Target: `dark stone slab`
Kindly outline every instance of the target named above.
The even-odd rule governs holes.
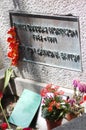
[[[52,130],[86,130],[86,114],[83,114],[83,115],[70,121],[66,123],[61,126],[55,128]]]

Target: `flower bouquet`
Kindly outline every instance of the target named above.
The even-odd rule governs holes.
[[[70,108],[69,112],[74,118],[83,114],[84,112],[84,107],[82,105],[83,101],[83,97],[86,92],[86,84],[81,82],[78,80],[73,80],[73,88],[74,92],[72,97],[70,98],[69,96],[68,101],[69,102],[71,107]]]
[[[5,130],[8,129],[6,128],[11,129],[11,127],[8,121],[6,112],[5,111],[2,104],[2,100],[4,96],[5,90],[9,83],[10,79],[13,74],[13,70],[12,66],[17,66],[19,57],[19,41],[17,36],[16,29],[15,27],[11,27],[8,31],[7,34],[11,35],[7,38],[8,46],[9,50],[8,48],[8,52],[7,55],[9,59],[10,57],[11,61],[10,66],[6,69],[4,77],[4,83],[3,88],[0,92],[0,108],[2,112],[5,122],[0,123],[0,128],[1,130]]]
[[[42,117],[46,119],[48,121],[52,122],[54,125],[54,121],[55,123],[58,119],[58,121],[63,119],[68,111],[69,111],[70,105],[67,101],[68,100],[64,100],[63,97],[64,92],[61,90],[58,89],[61,87],[57,86],[56,86],[52,84],[48,84],[46,87],[42,88],[41,92],[42,100]],[[55,126],[51,127],[52,128]]]

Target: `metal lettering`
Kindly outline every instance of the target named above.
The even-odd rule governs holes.
[[[68,61],[79,62],[80,58],[80,56],[78,55],[70,54],[57,52],[53,52],[49,50],[45,50],[38,48],[39,49],[29,47],[21,46],[19,46],[20,51],[23,51],[24,54],[26,52],[26,48],[27,50],[31,55],[36,54],[38,54],[40,56],[45,56],[49,57],[54,58],[65,60],[67,61],[68,59]]]
[[[44,26],[40,27],[42,26],[37,26],[28,24],[24,25],[26,24],[13,23],[14,26],[19,28],[20,29],[25,30],[23,31],[27,31],[39,33],[44,33],[48,34],[49,33],[55,35],[60,35],[70,37],[74,38],[72,37],[78,37],[78,33],[77,30],[68,29],[62,28],[48,27],[42,27]],[[52,42],[51,41],[51,43],[52,43]]]

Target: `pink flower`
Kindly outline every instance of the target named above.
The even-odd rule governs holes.
[[[78,84],[79,91],[82,93],[84,93],[84,84]]]
[[[47,93],[51,90],[52,84],[48,84],[46,87],[42,88],[40,93],[42,97],[46,96]]]
[[[48,84],[46,87],[47,90],[51,89],[52,85],[53,84]]]
[[[71,106],[73,106],[75,102],[75,99],[69,99],[69,102]]]
[[[83,84],[84,89],[84,93],[86,93],[86,84]]]
[[[43,98],[46,94],[47,92],[47,89],[43,88],[40,93]]]
[[[76,89],[77,87],[80,82],[79,80],[73,80],[73,84]]]

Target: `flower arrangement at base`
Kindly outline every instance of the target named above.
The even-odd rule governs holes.
[[[70,112],[72,116],[73,115],[76,117],[82,115],[84,112],[84,107],[82,105],[83,101],[83,97],[86,92],[86,84],[81,82],[78,80],[73,80],[73,86],[74,92],[72,97],[70,98],[69,96],[68,101],[69,102],[71,107],[70,108],[69,114]]]
[[[54,121],[59,120],[64,118],[66,114],[69,110],[70,108],[70,104],[66,101],[68,100],[64,100],[63,97],[64,92],[61,90],[58,89],[61,87],[52,84],[48,84],[46,87],[42,88],[41,93],[40,91],[42,98],[43,96],[42,103],[42,117],[51,121]]]

